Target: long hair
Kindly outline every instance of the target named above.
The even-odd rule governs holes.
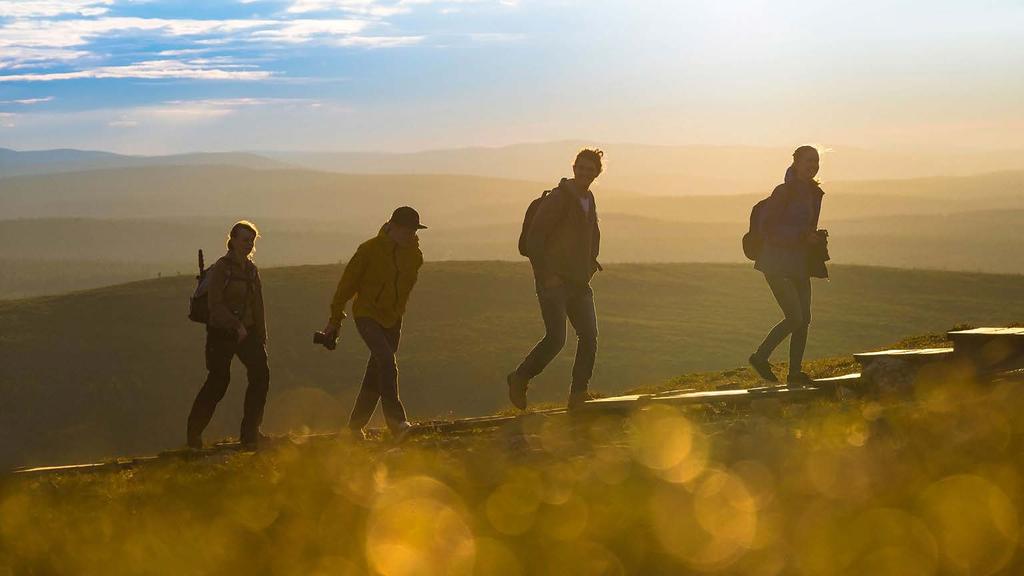
[[[255,224],[247,220],[240,220],[234,224],[230,230],[226,240],[226,246],[229,251],[232,249],[231,241],[237,236],[240,231],[247,230],[254,234],[254,241],[262,236]],[[255,256],[255,243],[252,251],[248,256],[250,260]]]

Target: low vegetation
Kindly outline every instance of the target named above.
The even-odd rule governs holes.
[[[1021,514],[1024,510],[1024,397],[1019,380],[980,385],[955,372],[934,372],[919,381],[913,397],[756,406],[749,410],[676,409],[658,405],[625,417],[529,417],[519,427],[492,433],[424,437],[400,446],[343,439],[282,442],[267,450],[195,460],[175,459],[116,472],[54,474],[0,479],[0,574],[69,573],[385,575],[661,574],[854,575],[1013,574],[1021,570]],[[813,371],[829,370],[838,360],[813,363]],[[695,383],[690,376],[666,384]],[[703,385],[714,381],[706,375],[696,378]]]

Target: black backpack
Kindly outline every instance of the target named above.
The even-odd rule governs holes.
[[[208,300],[209,282],[208,273],[210,268],[204,268],[204,259],[203,252],[200,248],[198,252],[198,263],[199,273],[196,277],[197,283],[196,289],[190,299],[188,317],[191,321],[203,324],[208,324],[209,320],[209,305]],[[246,295],[241,314],[238,314],[239,319],[244,316],[252,286],[252,282],[248,278],[244,278],[247,283],[246,291]],[[226,281],[225,286],[231,282],[235,277],[230,275]]]
[[[770,198],[767,198],[755,204],[751,211],[749,227],[748,231],[742,238],[742,246],[744,254],[749,260],[756,261],[760,254],[764,243],[764,239],[761,227],[763,218],[762,213]]]
[[[542,202],[551,194],[552,190],[545,190],[541,196],[533,200],[528,207],[525,214],[520,237],[518,243],[518,250],[521,255],[528,257],[526,241],[528,232],[533,219]]]
[[[200,248],[198,252],[198,264],[199,272],[196,277],[197,283],[196,289],[190,299],[188,318],[192,321],[203,324],[207,324],[209,319],[208,292],[208,280],[207,275],[208,269],[204,269],[204,259],[203,252]]]

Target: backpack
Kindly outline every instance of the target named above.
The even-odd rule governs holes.
[[[203,324],[207,324],[209,319],[208,293],[208,280],[207,275],[208,269],[204,269],[204,259],[203,252],[200,248],[198,252],[198,264],[199,272],[196,277],[197,283],[196,289],[190,299],[188,317],[191,321]]]
[[[541,195],[530,203],[525,214],[521,232],[518,243],[518,250],[521,255],[528,257],[527,248],[527,235],[533,219],[542,202],[551,194],[552,190],[546,190]]]
[[[210,268],[204,268],[204,262],[203,251],[200,249],[198,253],[198,261],[199,273],[196,277],[197,282],[197,286],[193,294],[190,299],[188,316],[189,320],[202,324],[208,324],[209,320],[209,304],[208,300],[209,282],[208,273]],[[237,315],[240,318],[244,316],[252,286],[251,282],[246,278],[247,285],[245,301],[243,305],[241,313]],[[236,277],[229,275],[225,283],[225,287]]]
[[[760,254],[764,243],[764,239],[761,227],[763,220],[762,214],[770,198],[766,198],[755,204],[751,211],[749,227],[748,232],[743,235],[742,240],[743,253],[749,260],[756,261]]]

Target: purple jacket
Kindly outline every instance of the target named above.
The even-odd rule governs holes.
[[[779,275],[794,278],[805,278],[810,276],[807,265],[807,256],[808,246],[802,239],[806,233],[817,229],[824,192],[816,184],[798,181],[793,177],[791,169],[787,171],[785,183],[776,187],[761,215],[760,229],[765,240],[761,253],[755,263],[754,268],[766,274]]]

